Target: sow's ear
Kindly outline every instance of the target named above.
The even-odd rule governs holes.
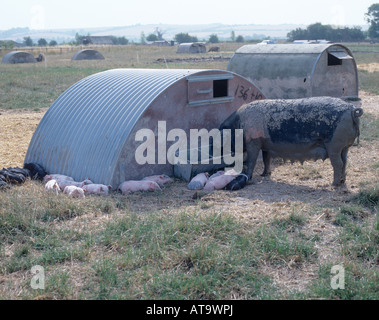
[[[112,190],[112,186],[110,185],[107,186],[109,190],[110,192]]]

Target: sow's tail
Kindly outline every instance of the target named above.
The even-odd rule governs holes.
[[[357,107],[352,110],[352,117],[354,126],[356,131],[357,139],[357,145],[359,145],[360,141],[360,136],[359,121],[359,117],[362,116],[363,113],[363,109],[359,107]]]

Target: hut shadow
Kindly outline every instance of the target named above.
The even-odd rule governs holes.
[[[273,180],[269,177],[254,177],[251,182],[247,184],[244,188],[236,192],[235,196],[248,199],[249,200],[260,200],[270,204],[285,201],[298,201],[306,203],[320,203],[327,202],[331,199],[345,197],[351,195],[351,191],[346,186],[334,187],[330,184],[319,185],[315,187],[299,184],[293,184],[288,182],[276,181]],[[235,192],[230,191],[231,195]]]

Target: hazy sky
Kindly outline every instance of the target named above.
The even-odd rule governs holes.
[[[88,1],[78,0],[1,0],[0,13],[0,30],[4,30],[17,27],[28,27],[32,29],[81,28],[124,26],[138,24],[206,24],[210,23],[239,24],[279,24],[283,23],[308,25],[317,22],[325,24],[350,25],[362,25],[367,24],[364,19],[364,15],[371,4],[378,2],[378,0],[230,0],[111,0],[92,0]]]

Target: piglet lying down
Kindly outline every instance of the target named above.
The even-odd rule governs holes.
[[[56,180],[52,179],[54,180],[50,180],[46,182],[45,187],[45,191],[48,192],[56,192],[54,193],[58,194],[60,190],[60,188]]]
[[[76,198],[85,198],[85,192],[82,188],[74,186],[66,186],[64,189],[63,193],[66,194],[71,197]]]
[[[160,174],[162,175],[155,175],[146,177],[141,180],[155,181],[153,182],[156,182],[161,188],[164,184],[169,183],[174,181],[168,176],[164,174]]]
[[[111,186],[107,186],[102,184],[90,184],[82,186],[82,189],[88,194],[107,195],[109,194],[109,192],[112,188]]]
[[[122,194],[127,194],[139,191],[152,191],[161,190],[161,189],[157,182],[148,180],[142,180],[138,181],[134,180],[130,180],[122,183],[118,188],[119,192],[120,190]]]

